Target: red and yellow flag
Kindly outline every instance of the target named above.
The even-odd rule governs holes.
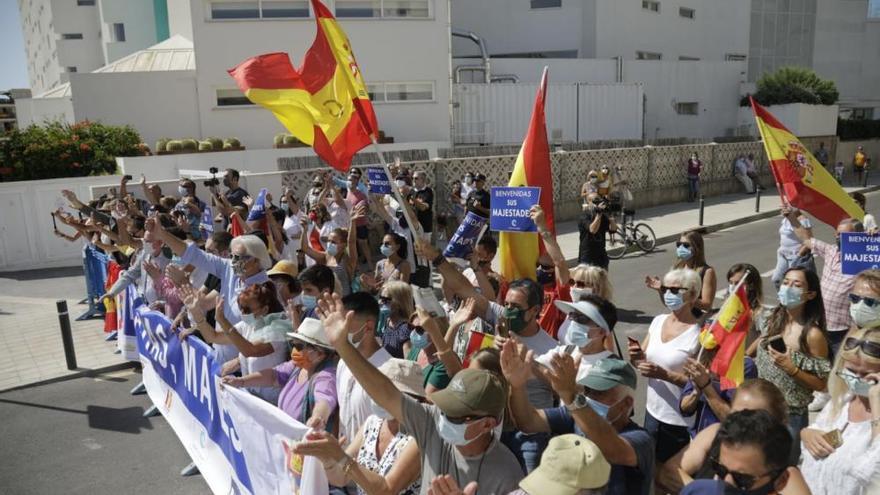
[[[756,120],[777,186],[784,202],[807,212],[823,222],[834,227],[845,218],[863,219],[864,213],[855,202],[797,138],[763,107],[750,97]]]
[[[311,0],[317,23],[317,33],[313,44],[306,54],[301,69],[294,69],[287,53],[270,53],[251,58],[228,71],[249,100],[270,110],[289,132],[303,142],[312,146],[317,154],[337,170],[348,171],[353,154],[372,142],[371,136],[376,136],[378,126],[360,70],[347,37],[330,12],[319,0]]]
[[[529,186],[541,188],[540,201],[549,230],[555,235],[552,174],[544,111],[547,86],[548,70],[545,66],[536,96],[531,120],[508,185],[515,187]],[[525,278],[535,279],[538,255],[544,251],[544,247],[537,233],[501,232],[499,236],[500,272],[508,281]]]
[[[480,350],[485,348],[492,347],[494,343],[494,335],[476,331],[471,331],[465,352],[462,361],[463,366],[466,368],[469,364],[469,360],[471,355]]]
[[[701,331],[699,342],[707,350],[718,348],[710,366],[710,370],[719,376],[722,390],[737,388],[744,380],[745,340],[751,325],[751,312],[746,285],[742,282],[735,292],[729,295],[712,324]]]

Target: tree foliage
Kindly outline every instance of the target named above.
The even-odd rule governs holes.
[[[821,79],[812,69],[801,67],[788,66],[779,68],[776,72],[764,74],[757,82],[757,90],[753,97],[758,103],[765,106],[798,103],[818,105],[834,105],[838,100],[839,94],[834,81]],[[748,98],[744,98],[743,106],[748,106]]]

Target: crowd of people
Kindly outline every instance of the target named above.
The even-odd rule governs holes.
[[[244,388],[312,429],[293,452],[320,459],[335,494],[648,494],[652,493],[833,494],[853,495],[877,493],[880,483],[880,270],[842,275],[839,244],[813,238],[810,222],[795,209],[783,209],[776,272],[777,304],[765,307],[759,270],[744,261],[723,272],[709,264],[704,240],[698,232],[684,232],[675,244],[675,258],[666,273],[647,275],[644,290],[655,292],[666,309],[652,320],[642,341],[616,331],[618,312],[605,258],[588,249],[578,265],[570,268],[538,205],[529,211],[547,252],[538,258],[534,277],[508,280],[492,268],[498,244],[490,232],[482,237],[464,264],[443,256],[438,240],[468,212],[489,216],[486,176],[469,173],[439,202],[423,174],[400,165],[391,170],[403,199],[370,193],[358,168],[345,177],[317,174],[302,199],[287,188],[265,196],[265,218],[247,221],[255,200],[239,184],[239,173],[229,168],[220,183],[202,186],[185,177],[171,194],[141,177],[142,200],[129,192],[127,175],[115,193],[84,203],[67,190],[64,195],[79,217],[59,209],[53,215],[76,233],[56,233],[71,241],[81,239],[112,256],[103,301],[134,285],[147,304],[171,318],[180,338],[197,337],[212,346],[225,386]],[[722,388],[719,376],[709,370],[714,351],[700,349],[700,330],[714,315],[720,273],[731,290],[743,283],[753,312],[745,359],[745,380],[735,388]],[[584,187],[586,241],[599,250],[598,232],[616,230],[601,204],[612,194],[611,173],[606,168]],[[643,423],[636,423],[636,391],[641,380],[648,387]],[[476,331],[492,335],[491,344],[467,355],[471,335]],[[692,156],[688,170],[692,195],[698,195],[699,157]],[[849,218],[836,227],[838,233],[866,230],[862,222]],[[823,258],[823,270],[818,274],[810,254]],[[205,222],[207,207],[218,215]]]

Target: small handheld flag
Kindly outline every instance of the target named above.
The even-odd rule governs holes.
[[[746,271],[719,311],[715,320],[701,331],[699,338],[701,348],[697,360],[702,355],[703,349],[711,350],[717,349],[709,369],[719,377],[722,390],[737,388],[744,380],[745,339],[751,324],[751,309],[746,287],[744,283],[750,272]]]

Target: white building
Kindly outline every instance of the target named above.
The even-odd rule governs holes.
[[[90,72],[124,56],[168,38],[168,18],[164,0],[18,0],[31,89],[35,96],[68,81],[71,73]]]

